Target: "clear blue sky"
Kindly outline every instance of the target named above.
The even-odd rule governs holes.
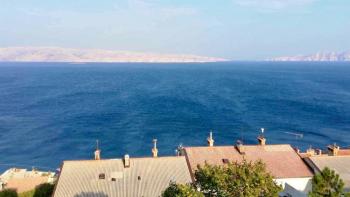
[[[95,48],[151,52],[170,53],[193,54],[222,57],[239,60],[252,60],[285,55],[308,54],[320,51],[341,51],[350,50],[350,0],[113,0],[0,0],[0,47],[19,46],[53,46],[77,48]]]

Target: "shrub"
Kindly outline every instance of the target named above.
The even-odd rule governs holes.
[[[330,169],[326,167],[319,173],[314,176],[312,180],[312,190],[309,194],[309,197],[341,197],[343,194],[344,183],[343,181],[335,171]],[[350,194],[345,194],[343,195],[347,196]]]
[[[186,185],[171,183],[167,189],[163,193],[163,197],[205,196],[212,197],[212,196],[229,197],[258,197],[256,196],[273,197],[278,196],[278,194],[282,189],[273,179],[273,177],[266,171],[265,164],[260,161],[254,163],[245,161],[238,163],[230,163],[225,166],[216,166],[205,164],[202,168],[200,165],[195,173],[195,181],[193,185]],[[196,191],[200,189],[200,193]]]
[[[18,197],[18,195],[16,191],[17,190],[11,189],[5,189],[1,191],[0,192],[0,197]]]
[[[46,183],[42,184],[36,187],[35,190],[33,197],[48,197],[52,196],[54,189],[54,185],[49,183]]]

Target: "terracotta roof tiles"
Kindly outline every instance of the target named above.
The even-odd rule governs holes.
[[[255,161],[262,160],[266,165],[267,170],[276,178],[288,178],[307,177],[311,177],[313,174],[297,153],[294,150],[290,145],[244,145],[244,154],[239,153],[235,146],[226,146],[204,147],[185,147],[186,156],[192,170],[192,174],[197,169],[197,165],[204,165],[206,161],[209,164],[220,165],[224,165],[223,159],[227,159],[232,162],[236,161],[239,162],[245,159],[248,161]]]

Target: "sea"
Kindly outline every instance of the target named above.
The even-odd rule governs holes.
[[[81,64],[59,63],[0,63],[0,173],[9,167],[29,168],[37,168],[41,170],[54,170],[60,166],[64,160],[76,160],[93,159],[93,153],[98,139],[102,158],[119,158],[128,153],[131,157],[144,157],[151,156],[152,140],[156,138],[160,156],[175,155],[175,151],[178,146],[207,146],[206,138],[212,130],[216,145],[233,145],[239,140],[246,144],[256,144],[262,127],[268,144],[290,144],[303,150],[310,147],[325,149],[327,145],[336,143],[342,147],[350,147],[350,63],[342,62],[335,63],[327,62],[226,62],[222,63],[180,63],[176,64],[150,63],[93,63]]]

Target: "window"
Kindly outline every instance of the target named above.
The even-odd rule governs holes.
[[[100,173],[99,175],[99,179],[105,179],[105,174],[104,173]]]
[[[116,181],[116,178],[111,178],[111,181]]]

